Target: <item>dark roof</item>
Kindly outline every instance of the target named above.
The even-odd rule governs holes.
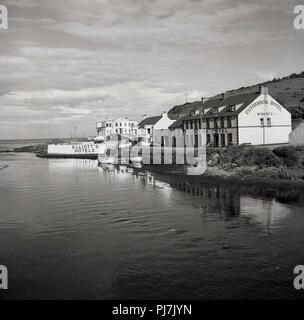
[[[195,102],[183,104],[184,105],[179,105],[174,107],[169,110],[168,115],[170,117],[174,115],[184,116],[189,115],[194,110],[201,107],[203,105],[203,101],[195,101]]]
[[[212,99],[208,100],[203,103],[202,102],[198,103],[194,103],[192,107],[191,106],[191,111],[197,110],[200,106],[203,110],[210,109],[205,114],[201,115],[199,114],[192,116],[189,114],[184,116],[179,119],[168,128],[170,129],[174,129],[182,127],[183,121],[186,120],[190,120],[204,118],[209,118],[227,116],[231,116],[239,114],[241,112],[261,94],[259,93],[250,93],[248,94],[244,94],[225,97],[224,99],[220,98]],[[212,112],[212,108],[217,107],[225,107],[221,112],[215,113]],[[236,111],[229,111],[229,106],[234,105],[239,105],[242,104]]]
[[[302,123],[304,123],[303,119],[292,119],[292,130],[293,130]]]
[[[139,128],[144,128],[144,126],[149,125],[153,125],[157,123],[161,118],[161,116],[155,116],[151,117],[148,117],[142,120],[138,125]]]
[[[171,129],[170,130],[182,127],[183,123],[183,120],[185,120],[186,116],[184,117],[182,117],[177,120],[167,128]]]
[[[228,96],[227,98],[223,99],[209,100],[205,102],[203,107],[204,109],[209,108],[211,108],[207,113],[203,115],[203,118],[213,117],[220,116],[230,116],[237,115],[241,112],[261,94],[259,93],[251,93],[247,94],[244,94],[232,96]],[[225,107],[221,112],[217,113],[212,113],[212,108],[217,107],[223,107],[224,105]],[[229,106],[234,105],[240,105],[238,104],[242,104],[237,110],[233,111],[229,111]]]
[[[178,114],[168,114],[168,118],[172,120],[176,120],[180,118],[180,115]]]

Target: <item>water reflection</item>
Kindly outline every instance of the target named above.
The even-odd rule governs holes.
[[[279,190],[259,189],[258,198],[253,198],[246,195],[246,190],[239,186],[215,185],[203,183],[191,182],[186,176],[168,176],[150,172],[143,173],[138,171],[134,174],[139,177],[144,184],[164,186],[168,186],[200,198],[201,208],[202,213],[215,212],[219,214],[223,214],[226,220],[232,219],[239,216],[247,218],[254,222],[259,224],[268,232],[277,227],[284,218],[291,214],[292,208],[280,203],[283,195],[285,202],[296,199],[300,202],[301,193],[292,191],[288,192]]]
[[[49,159],[47,160],[48,164],[49,173],[53,174],[63,172],[79,171],[79,169],[88,171],[89,170],[97,171],[98,169],[98,161],[96,160],[84,159]]]
[[[142,169],[125,166],[98,166],[97,161],[70,159],[38,159],[31,155],[11,155],[8,168],[1,173],[0,194],[0,255],[3,263],[11,270],[9,295],[14,298],[41,298],[154,299],[182,299],[186,297],[190,299],[290,298],[298,294],[292,287],[292,271],[294,266],[304,260],[303,251],[304,232],[303,199],[298,193],[292,191],[288,194],[279,190],[264,188],[243,187],[202,180],[174,173],[162,172],[155,167]],[[263,230],[273,231],[270,235]]]
[[[269,232],[278,226],[282,220],[286,218],[291,213],[292,209],[288,207],[288,203],[292,202],[300,205],[304,204],[303,193],[293,190],[288,191],[271,188],[247,187],[242,187],[237,185],[231,186],[203,182],[193,182],[187,177],[182,175],[164,174],[142,169],[141,167],[123,165],[105,164],[98,164],[98,160],[74,159],[49,159],[48,164],[49,172],[53,174],[66,171],[89,170],[98,171],[101,173],[114,175],[120,179],[127,179],[128,175],[132,174],[134,178],[133,184],[139,181],[144,187],[151,187],[161,189],[164,197],[168,203],[176,199],[170,199],[172,192],[172,188],[199,198],[199,202],[194,202],[193,207],[198,205],[203,215],[205,213],[215,212],[223,215],[226,220],[230,220],[236,218],[245,218],[255,223],[259,224]]]

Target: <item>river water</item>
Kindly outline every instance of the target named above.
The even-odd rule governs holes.
[[[9,273],[9,290],[0,290],[0,298],[117,299],[253,299],[300,299],[304,297],[303,293],[293,288],[293,270],[296,265],[304,264],[304,200],[302,192],[232,186],[220,186],[213,183],[199,184],[175,175],[162,175],[140,170],[123,167],[98,167],[97,161],[66,159],[40,159],[31,154],[11,154],[0,154],[0,166],[5,164],[10,166],[0,171],[0,264],[7,266]]]

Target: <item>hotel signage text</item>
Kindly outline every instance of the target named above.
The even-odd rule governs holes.
[[[248,107],[245,113],[248,114],[256,107],[264,104],[266,105],[270,105],[276,108],[277,109],[281,112],[282,111],[282,107],[277,103],[275,101],[271,101],[270,104],[268,100],[259,100],[255,102]]]
[[[72,145],[72,150],[73,148],[74,152],[81,153],[96,153],[96,150],[95,145],[90,145],[74,144],[76,145]]]

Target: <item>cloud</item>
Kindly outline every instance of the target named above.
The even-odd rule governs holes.
[[[258,0],[123,0],[67,0],[63,1],[31,0],[5,0],[9,10],[9,31],[1,34],[0,61],[0,105],[1,111],[0,136],[15,134],[15,125],[7,126],[12,119],[28,128],[28,137],[39,136],[42,123],[45,134],[54,132],[54,123],[83,125],[84,131],[94,133],[94,122],[103,118],[123,115],[138,119],[144,113],[155,115],[185,101],[186,92],[189,101],[261,80],[265,81],[274,76],[297,71],[302,60],[303,42],[300,33],[296,33],[292,24],[293,19],[292,8],[295,1],[271,0],[266,1]]]

